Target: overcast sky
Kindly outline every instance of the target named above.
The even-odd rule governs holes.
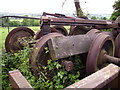
[[[0,8],[0,12],[4,12],[17,13],[40,13],[44,12],[55,13],[74,13],[75,11],[74,0],[66,0],[66,3],[65,1],[64,5],[62,9],[62,5],[65,0],[1,0]],[[113,11],[112,5],[114,4],[115,0],[78,0],[81,2],[81,6],[84,12],[92,14],[111,14]]]

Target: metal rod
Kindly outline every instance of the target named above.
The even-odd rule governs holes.
[[[42,16],[41,19],[42,23],[51,24],[51,25],[58,24],[62,24],[60,25],[64,24],[63,25],[67,24],[70,25],[74,25],[79,24],[77,25],[81,24],[85,24],[98,25],[111,25],[114,23],[112,21],[98,20],[93,20],[78,18],[58,18],[50,17]]]
[[[118,58],[105,54],[104,55],[104,60],[107,62],[115,64],[119,66],[120,66],[120,58]]]
[[[9,17],[7,17],[7,22],[8,32],[9,34]]]

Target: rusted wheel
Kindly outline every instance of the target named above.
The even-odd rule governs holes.
[[[87,74],[89,74],[93,73],[98,70],[105,66],[106,66],[106,62],[103,60],[103,56],[106,52],[107,55],[114,56],[114,41],[113,40],[109,35],[103,34],[99,33],[101,34],[97,34],[99,35],[95,38],[90,46],[90,47],[87,58],[86,69]]]
[[[115,41],[115,56],[119,58],[120,58],[120,33],[119,33],[116,38]]]
[[[62,26],[61,26],[56,25],[52,27],[54,28],[61,33],[66,36],[68,35],[68,33],[66,29]]]
[[[66,36],[68,35],[67,31],[63,26],[59,26],[55,25],[57,26],[50,27],[50,32],[53,33],[55,32],[60,33]],[[34,38],[35,36],[35,40],[36,40],[40,39],[43,35],[41,30],[40,30],[35,34]]]
[[[40,39],[43,35],[44,36],[42,32],[42,30],[40,30],[35,34],[34,39],[36,40]],[[59,32],[54,28],[50,27],[50,32]]]
[[[72,36],[70,35],[75,35],[86,34],[89,29],[90,28],[87,28],[83,26],[71,26],[70,29],[69,35]]]
[[[34,35],[34,32],[30,29],[26,27],[18,27],[14,29],[7,35],[5,42],[5,48],[7,52],[13,52],[11,53],[17,52],[17,51],[22,49],[23,47],[23,43],[22,45],[20,41],[22,40],[19,40],[24,38],[27,42],[28,39],[29,41],[31,37],[32,39]]]
[[[38,77],[39,77],[39,72],[43,69],[38,67],[43,66],[47,65],[47,60],[50,60],[51,59],[48,50],[47,52],[48,49],[47,42],[50,38],[54,37],[63,36],[62,34],[58,33],[50,33],[46,35],[45,35],[39,39],[39,40],[35,45],[31,53],[30,52],[30,57],[29,62],[31,67],[31,71],[33,74],[34,75]]]

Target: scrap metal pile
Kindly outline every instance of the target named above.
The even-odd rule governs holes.
[[[104,67],[110,63],[113,63],[119,66],[120,66],[120,17],[117,18],[116,21],[100,20],[92,20],[83,18],[71,17],[66,16],[61,14],[55,14],[45,13],[45,11],[40,19],[41,24],[40,29],[36,34],[30,29],[26,27],[19,27],[12,30],[8,35],[5,42],[5,47],[7,52],[11,52],[13,53],[17,52],[27,45],[28,45],[33,48],[30,54],[30,58],[29,61],[33,75],[39,76],[40,69],[38,69],[38,66],[41,65],[46,66],[47,64],[47,60],[59,60],[61,65],[64,66],[65,70],[69,72],[70,71],[72,71],[75,66],[74,63],[74,59],[76,58],[68,59],[68,58],[76,55],[81,56],[80,59],[85,65],[86,67],[86,74],[88,75],[95,72],[100,69]],[[70,30],[65,30],[67,29],[63,26],[70,26]],[[111,31],[103,31],[103,29],[108,29]],[[45,51],[49,50],[47,53]]]

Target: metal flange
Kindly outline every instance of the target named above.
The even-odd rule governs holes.
[[[18,27],[14,29],[7,35],[5,42],[5,48],[7,52],[13,52],[11,53],[17,52],[17,51],[22,49],[24,46],[25,45],[20,42],[24,40],[22,40],[23,38],[27,41],[30,41],[31,37],[32,39],[34,35],[34,33],[30,28],[24,27]]]

